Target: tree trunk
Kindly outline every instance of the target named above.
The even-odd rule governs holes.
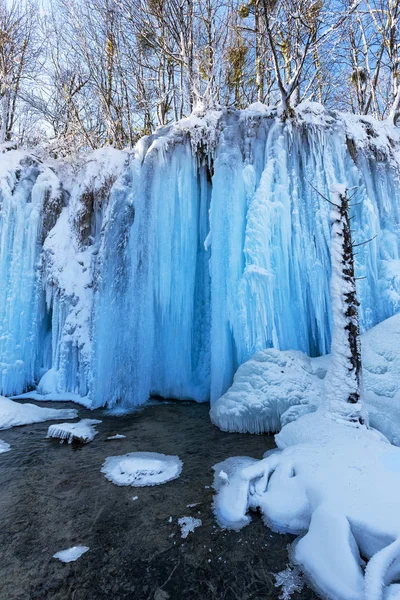
[[[331,259],[332,267],[331,289],[333,318],[332,355],[330,369],[326,381],[327,385],[326,390],[331,415],[341,420],[355,424],[363,424],[365,419],[362,403],[362,374],[361,351],[357,296],[354,269],[354,261],[349,214],[349,202],[345,186],[336,186],[331,191],[331,198],[333,206],[331,215],[332,225]]]

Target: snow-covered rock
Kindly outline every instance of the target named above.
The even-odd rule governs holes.
[[[51,425],[48,429],[47,438],[57,438],[68,441],[69,444],[75,441],[83,443],[87,443],[93,440],[98,433],[95,428],[95,424],[99,424],[103,421],[94,419],[83,419],[76,423],[63,423]]]
[[[239,367],[231,387],[212,407],[210,413],[212,422],[225,431],[234,431],[256,433],[279,431],[282,425],[297,418],[307,412],[315,410],[324,396],[324,382],[331,357],[310,358],[301,353],[268,349],[256,353],[250,360]],[[370,416],[370,424],[381,432],[396,445],[400,445],[400,313],[373,327],[362,335],[362,349],[365,404]]]
[[[133,452],[125,455],[108,457],[105,461],[102,467],[101,472],[105,474],[106,478],[117,485],[123,486],[128,485],[138,487],[159,485],[174,479],[178,478],[182,470],[182,462],[177,456],[167,455],[151,452]]]
[[[249,523],[248,509],[260,509],[267,524],[276,531],[300,535],[291,548],[291,561],[305,572],[310,583],[322,596],[335,600],[383,600],[399,589],[392,585],[400,576],[400,449],[391,445],[379,434],[364,427],[338,423],[321,409],[285,426],[276,438],[279,451],[270,453],[261,461],[248,458],[231,458],[215,467],[215,513],[221,526],[237,529]],[[361,556],[368,561],[364,577]],[[221,470],[228,473],[228,479],[218,477]]]
[[[76,419],[79,411],[72,409],[51,409],[39,407],[35,405],[27,403],[22,404],[11,400],[0,395],[0,430],[22,425],[32,424],[49,420]]]

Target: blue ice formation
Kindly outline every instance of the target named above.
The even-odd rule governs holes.
[[[329,353],[331,336],[330,291],[330,204],[317,193],[328,196],[332,184],[345,183],[353,196],[353,237],[356,244],[377,236],[371,243],[358,246],[356,260],[362,329],[367,329],[400,310],[400,142],[398,132],[390,126],[365,118],[330,114],[311,104],[298,111],[295,121],[284,123],[265,110],[227,111],[190,118],[140,141],[128,160],[114,160],[112,174],[107,180],[103,163],[83,185],[79,174],[52,231],[47,236],[41,251],[39,238],[26,233],[32,221],[27,208],[29,201],[19,181],[9,199],[8,213],[2,213],[0,236],[1,250],[0,347],[2,393],[19,393],[31,386],[50,368],[42,392],[75,393],[89,397],[91,406],[139,405],[151,395],[214,402],[227,390],[238,367],[258,350],[269,347],[300,350],[312,356]],[[7,232],[10,226],[25,209],[18,241]],[[16,296],[20,280],[30,299],[18,296],[12,315],[7,308]]]

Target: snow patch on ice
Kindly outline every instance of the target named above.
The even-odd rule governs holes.
[[[74,546],[70,548],[62,551],[60,551],[53,555],[53,557],[65,563],[73,562],[80,558],[80,557],[90,549],[86,546]]]
[[[187,538],[190,533],[194,532],[195,528],[202,526],[202,520],[200,519],[188,516],[178,518],[178,523],[181,529],[181,538]]]
[[[101,472],[105,474],[106,478],[117,485],[123,486],[128,485],[138,487],[159,485],[174,479],[178,478],[182,470],[182,461],[176,456],[150,452],[134,452],[124,455],[108,457],[105,461],[102,467]]]
[[[67,440],[69,444],[75,440],[83,443],[87,443],[93,440],[98,433],[95,429],[94,425],[99,424],[103,421],[100,420],[92,419],[83,419],[76,423],[64,423],[52,425],[48,428],[47,438],[59,438],[62,440]]]

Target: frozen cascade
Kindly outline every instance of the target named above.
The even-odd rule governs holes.
[[[266,347],[300,350],[312,356],[329,353],[331,334],[329,301],[330,257],[329,206],[309,184],[327,196],[332,185],[341,182],[354,189],[353,234],[356,244],[377,235],[371,243],[359,247],[356,259],[362,326],[365,330],[400,310],[400,132],[373,119],[327,113],[320,106],[309,104],[300,108],[294,123],[282,123],[268,110],[223,111],[186,119],[140,141],[124,167],[128,155],[105,150],[74,177],[69,201],[46,239],[41,257],[45,274],[41,287],[34,269],[40,253],[37,243],[21,242],[20,257],[31,257],[28,269],[32,283],[31,302],[30,323],[38,323],[30,337],[21,335],[14,314],[4,323],[1,344],[7,335],[18,343],[27,339],[36,347],[18,350],[20,374],[17,380],[3,364],[1,392],[21,391],[38,379],[39,371],[30,365],[33,356],[43,356],[44,330],[51,331],[50,361],[39,365],[54,369],[57,391],[89,394],[91,406],[140,405],[150,394],[201,401],[216,400],[230,386],[235,370],[255,352]],[[10,251],[2,243],[0,261],[3,268]],[[11,293],[2,286],[1,311]],[[11,220],[2,220],[2,241]],[[11,276],[1,271],[2,282]],[[1,360],[11,363],[4,351]]]
[[[54,224],[62,205],[62,192],[59,181],[53,172],[38,161],[19,152],[15,151],[0,155],[0,306],[0,348],[1,390],[4,395],[10,395],[21,391],[35,383],[42,372],[51,366],[48,339],[49,326],[40,289],[40,252],[42,241],[48,231]]]

